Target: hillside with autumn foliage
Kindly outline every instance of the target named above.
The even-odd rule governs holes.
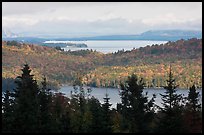
[[[28,63],[32,67],[33,73],[36,77],[36,80],[41,80],[44,75],[48,78],[49,82],[53,84],[54,85],[59,85],[59,83],[70,83],[76,75],[76,72],[85,72],[85,70],[90,70],[94,69],[93,64],[94,66],[92,57],[87,56],[85,58],[81,56],[71,55],[65,54],[60,51],[53,48],[35,45],[27,44],[22,44],[18,43],[14,45],[10,45],[6,44],[9,42],[2,42],[2,77],[5,78],[13,78],[13,79],[21,73],[21,66],[26,63]],[[100,54],[96,53],[98,54],[94,54],[93,53],[94,57],[98,57],[99,60],[100,58]]]
[[[41,81],[43,76],[45,75],[52,86],[53,85],[59,86],[62,84],[67,84],[71,85],[78,74],[82,76],[84,84],[95,87],[118,87],[120,83],[124,81],[125,78],[133,73],[137,74],[139,77],[143,77],[145,81],[146,87],[161,87],[165,85],[167,75],[170,63],[172,66],[172,70],[180,88],[188,88],[191,84],[195,83],[197,87],[202,87],[202,39],[193,38],[188,40],[180,40],[173,42],[169,42],[165,44],[156,44],[151,46],[141,47],[138,49],[134,49],[130,51],[119,51],[115,53],[104,54],[96,51],[89,50],[73,51],[75,52],[67,51],[67,52],[53,48],[32,44],[26,44],[13,41],[2,41],[2,69],[3,85],[6,85],[5,79],[13,79],[21,73],[21,68],[23,64],[28,63],[32,69],[35,79]]]

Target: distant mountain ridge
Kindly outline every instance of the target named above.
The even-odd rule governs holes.
[[[72,40],[91,40],[162,40],[175,41],[181,39],[199,38],[202,38],[202,33],[201,31],[183,30],[152,30],[136,35],[116,35],[98,36],[94,37],[76,38],[72,38]]]
[[[173,41],[181,39],[199,38],[202,38],[202,32],[200,31],[184,30],[149,30],[151,31],[147,31],[141,34],[140,35],[139,37],[143,39],[152,39],[152,40],[156,39],[160,40],[163,39],[167,39],[171,41],[173,40]]]
[[[22,41],[26,43],[35,43],[39,44],[47,40],[70,40],[75,41],[82,40],[80,41],[89,40],[151,40],[170,41],[175,41],[180,39],[184,39],[186,40],[192,38],[196,38],[201,39],[202,37],[202,31],[184,30],[151,30],[147,31],[137,35],[109,35],[90,37],[71,38],[53,38],[55,39],[50,38],[46,38],[30,37],[19,37],[11,32],[9,32],[10,34],[4,32],[2,35],[3,39],[7,41],[10,40]]]

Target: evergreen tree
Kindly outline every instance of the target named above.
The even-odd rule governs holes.
[[[39,89],[36,80],[33,79],[33,75],[29,74],[31,73],[30,66],[29,68],[28,64],[25,64],[22,70],[22,72],[23,72],[21,76],[18,76],[15,82],[17,87],[16,88],[14,91],[14,113],[15,117],[14,124],[14,128],[15,132],[40,132],[36,129],[38,129],[38,125],[39,121],[38,122],[39,110],[38,97]]]
[[[98,99],[97,99],[94,97],[93,97],[89,99],[88,102],[89,110],[90,112],[92,117],[91,118],[91,124],[89,130],[90,133],[100,133],[104,130],[100,127],[103,125],[103,119],[104,121],[103,115],[103,111],[101,105],[101,104]]]
[[[110,106],[113,105],[109,103],[110,98],[108,96],[107,91],[104,98],[103,97],[104,101],[104,104],[102,104],[103,112],[103,121],[102,128],[102,132],[109,133],[113,132],[112,131],[112,124],[111,117],[111,113]]]
[[[6,133],[11,133],[13,130],[13,118],[14,120],[13,113],[13,100],[11,98],[11,94],[9,90],[7,89],[4,95],[2,105],[2,131]]]
[[[192,87],[190,87],[188,95],[188,101],[187,105],[189,109],[193,112],[201,111],[201,104],[199,102],[199,98],[198,100],[199,94],[199,92],[196,92],[196,89],[194,84]]]
[[[52,98],[52,111],[51,109],[52,115],[52,121],[53,119],[52,126],[52,132],[57,133],[69,133],[71,132],[70,115],[70,103],[69,105],[70,99],[66,97],[61,93],[55,93],[55,94]]]
[[[148,101],[147,94],[143,96],[144,82],[142,78],[139,80],[136,75],[133,74],[132,76],[128,77],[128,79],[125,84],[121,85],[122,87],[121,97],[122,103],[120,109],[121,107],[122,116],[125,118],[127,118],[126,122],[130,123],[129,124],[125,126],[128,126],[129,130],[128,132],[134,132],[132,133],[141,132],[149,132],[149,123],[152,121],[154,112],[153,108],[155,95],[153,97],[150,101]]]
[[[77,78],[75,79],[74,84],[73,86],[75,95],[72,95],[77,98],[78,98],[79,101],[80,111],[82,115],[84,114],[85,110],[84,111],[85,107],[84,105],[85,103],[85,90],[83,86],[82,79],[82,77],[78,74],[77,73]]]
[[[116,110],[118,109],[113,108],[111,111],[112,126],[112,132],[115,133],[121,133],[125,130],[123,129],[122,131],[121,127],[122,115]]]
[[[163,103],[162,101],[163,108],[160,108],[161,112],[162,113],[158,113],[160,118],[159,117],[158,127],[156,128],[156,132],[167,133],[176,133],[185,132],[185,130],[183,124],[183,117],[182,115],[183,107],[181,103],[181,102],[183,99],[181,94],[177,94],[176,91],[177,86],[171,70],[171,65],[170,68],[169,77],[167,81],[167,86],[164,86],[164,89],[166,89],[165,94],[160,94],[162,98]]]
[[[165,112],[170,112],[170,114],[173,110],[173,108],[178,107],[180,104],[182,100],[182,96],[181,94],[177,94],[176,91],[176,87],[177,89],[178,85],[176,85],[175,78],[174,80],[173,75],[171,69],[171,65],[170,68],[170,70],[169,77],[167,81],[167,86],[164,86],[164,89],[166,89],[165,94],[160,94],[162,98],[162,102],[163,100],[162,105],[165,107],[161,110]]]
[[[51,90],[47,88],[47,82],[45,77],[44,76],[43,81],[41,84],[42,84],[42,88],[40,89],[38,97],[39,101],[39,131],[43,133],[53,132],[52,131],[52,127],[51,123],[52,123],[51,111],[52,95],[50,91]]]
[[[80,115],[79,118],[80,116],[79,121],[80,121],[79,130],[80,132],[84,132],[84,124],[83,119],[85,112],[85,102],[86,104],[85,97],[85,92],[83,87],[82,78],[78,73],[77,76],[77,77],[74,83],[74,87],[75,93],[78,93],[74,96],[78,99],[79,111]]]
[[[120,87],[122,91],[120,93],[121,99],[121,103],[117,104],[117,108],[118,112],[122,115],[121,123],[120,125],[121,131],[128,132],[130,125],[128,120],[130,107],[129,106],[128,93],[128,89],[126,89],[125,84],[121,83],[120,82]]]
[[[185,123],[186,127],[190,133],[201,133],[202,131],[202,117],[201,104],[199,102],[199,98],[198,100],[199,94],[199,92],[196,92],[196,89],[194,84],[192,87],[190,87],[187,99],[187,101],[185,109]]]
[[[87,102],[91,92],[91,89],[89,88],[85,89],[84,85],[83,87],[82,76],[79,74],[77,74],[77,76],[74,82],[73,89],[74,87],[74,92],[75,93],[71,92],[71,103],[73,106],[77,111],[77,113],[75,113],[77,117],[77,121],[75,120],[73,120],[76,125],[75,126],[75,132],[79,132],[82,133],[86,132],[90,125],[89,116],[90,118],[90,113],[88,109]]]

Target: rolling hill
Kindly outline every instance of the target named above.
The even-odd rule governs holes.
[[[138,49],[134,49],[130,51],[120,51],[110,54],[103,54],[95,51],[87,50],[72,52],[66,52],[43,46],[22,43],[12,44],[2,40],[2,66],[3,88],[6,88],[5,80],[14,79],[17,75],[21,74],[21,70],[23,64],[27,63],[30,65],[36,80],[41,81],[44,74],[47,77],[49,82],[53,85],[58,85],[66,83],[71,84],[79,72],[83,78],[83,83],[87,85],[98,87],[118,87],[120,81],[124,81],[127,76],[134,73],[146,80],[146,87],[162,87],[165,83],[170,63],[172,65],[173,71],[180,88],[185,88],[194,83],[199,87],[202,87],[202,39],[193,38],[188,40],[180,40],[173,42],[169,42],[165,44],[142,47]]]

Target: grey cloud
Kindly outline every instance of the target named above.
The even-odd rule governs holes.
[[[202,25],[202,23],[199,23],[199,20],[178,24],[169,24],[154,26],[149,26],[145,24],[144,24],[139,20],[135,20],[131,23],[124,19],[119,18],[115,18],[115,19],[106,20],[102,21],[99,20],[91,22],[84,21],[83,23],[79,22],[68,21],[62,20],[64,21],[56,21],[58,20],[52,21],[44,21],[40,22],[33,26],[24,28],[23,27],[19,27],[23,33],[29,34],[29,32],[38,35],[54,35],[52,36],[63,35],[69,37],[91,36],[102,35],[126,34],[138,34],[144,31],[152,29],[190,29],[199,30],[199,29]]]
[[[62,34],[69,34],[69,36],[75,36],[75,37],[80,35],[87,36],[99,35],[114,34],[137,34],[140,29],[141,32],[140,28],[144,28],[141,25],[142,23],[138,21],[138,22],[129,23],[127,20],[119,18],[115,19],[113,19],[101,21],[99,20],[91,22],[86,22],[86,21],[82,23],[81,22],[65,21],[44,21],[40,22],[35,25],[31,27],[25,27],[27,28],[19,27],[22,33],[24,33],[28,34],[29,31],[31,31],[36,34],[39,33],[46,35],[49,34],[57,35],[57,33]]]
[[[179,3],[175,2],[165,3],[146,2],[144,3],[140,2],[128,3],[115,2],[107,3],[103,2],[97,3],[73,3],[68,2],[64,3],[58,2],[52,3],[47,3],[43,2],[39,3],[24,3],[20,2],[14,3],[3,2],[2,7],[2,17],[8,19],[1,21],[9,26],[11,23],[10,29],[11,28],[13,32],[19,33],[23,33],[27,35],[62,35],[71,37],[84,36],[106,35],[111,34],[137,34],[145,31],[151,29],[198,29],[202,29],[202,3]],[[150,19],[150,22],[156,19],[160,20],[160,19],[170,12],[177,19],[181,21],[183,17],[185,21],[181,23],[176,23],[175,21],[169,20],[170,23],[156,23],[152,26],[145,23],[141,20],[147,19],[146,20]],[[26,25],[30,22],[36,22],[32,25]]]
[[[2,2],[2,14],[3,16],[8,15],[15,15],[30,14],[42,12],[47,11],[49,12],[50,11],[52,12],[57,10],[59,8],[67,8],[72,7],[76,5],[76,3],[67,2],[63,3],[65,2]]]

